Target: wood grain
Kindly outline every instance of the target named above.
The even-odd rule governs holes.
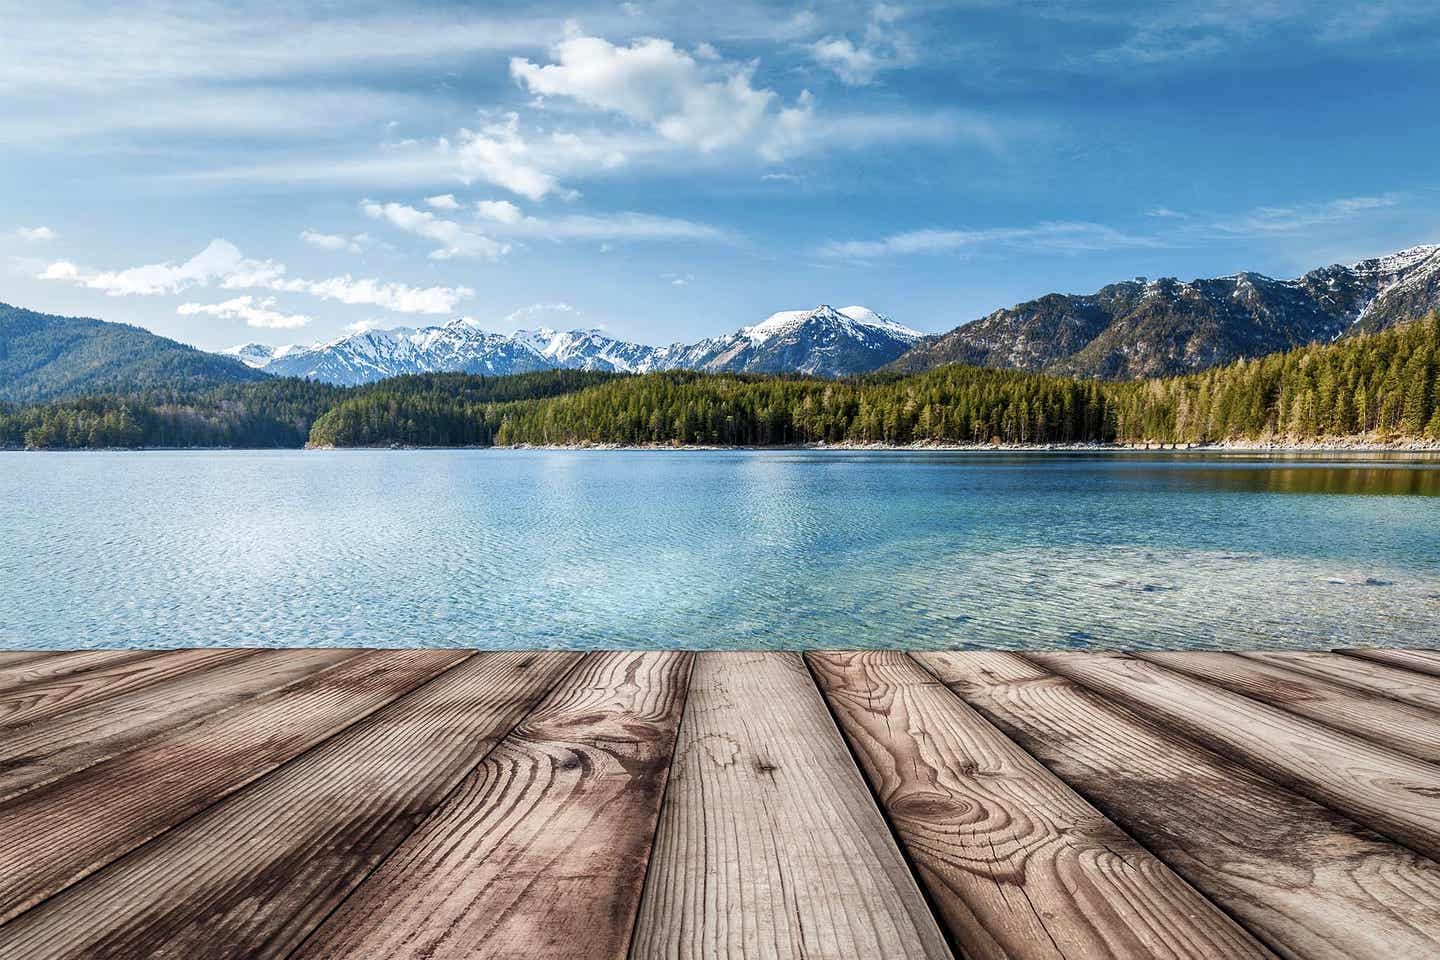
[[[1440,761],[1440,715],[1414,706],[1327,681],[1272,663],[1247,659],[1232,653],[1201,652],[1137,653],[1132,655],[1170,668],[1278,708],[1433,762]]]
[[[1379,836],[1344,817],[1016,655],[1007,653],[917,653],[914,657],[1008,735],[1281,955],[1292,958],[1417,960],[1440,955],[1440,865]]]
[[[155,652],[136,650],[102,650],[65,652],[43,655],[11,654],[15,659],[7,663],[0,663],[0,691],[7,691],[29,683],[50,680],[97,668],[144,660],[155,656]]]
[[[1440,856],[1440,767],[1147,661],[1121,655],[1029,653],[1027,658],[1167,725],[1209,747],[1432,858]]]
[[[41,721],[7,734],[0,742],[0,801],[124,752],[161,732],[211,718],[268,691],[278,689],[358,654],[353,650],[312,649],[259,651],[217,667],[192,672]]]
[[[13,667],[59,655],[55,652],[19,650],[0,650],[0,670],[6,670]]]
[[[951,952],[806,669],[796,654],[698,653],[630,957],[634,960],[675,957],[756,958],[949,957]]]
[[[0,957],[53,958],[283,958],[422,821],[581,655],[571,653],[481,653],[340,733],[309,752],[0,929]]]
[[[252,701],[245,708],[150,739],[144,746],[0,803],[0,922],[10,919],[393,700],[470,655],[464,651],[377,651],[360,655],[318,675]]]
[[[1440,712],[1440,678],[1334,653],[1313,652],[1238,653],[1245,658],[1269,663],[1375,695]]]
[[[1440,677],[1440,651],[1428,650],[1375,649],[1345,649],[1337,652],[1350,657],[1369,660],[1387,665],[1434,676]]]
[[[1157,957],[1232,958],[1273,956],[1263,946],[902,652],[810,654],[809,660],[843,730],[961,952],[975,958]]]
[[[39,721],[197,670],[213,667],[249,656],[253,651],[239,648],[180,650],[148,655],[138,658],[116,658],[94,668],[44,680],[29,682],[0,693],[0,737],[29,724]]]
[[[623,958],[627,951],[685,695],[692,655],[678,652],[618,653],[592,653],[485,759],[457,790],[298,951],[296,957],[375,958]]]

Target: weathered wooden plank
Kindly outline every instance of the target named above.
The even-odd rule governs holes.
[[[809,654],[809,660],[843,730],[961,952],[974,958],[1156,957],[1270,957],[1272,953],[902,652]]]
[[[0,801],[134,748],[155,734],[213,717],[267,691],[277,689],[359,654],[354,650],[310,649],[257,651],[214,668],[195,671],[9,732],[0,741]]]
[[[1440,855],[1440,767],[1156,664],[1119,654],[1026,653],[1027,658],[1165,724],[1211,748],[1432,858]]]
[[[800,658],[793,653],[702,653],[697,656],[630,956],[633,960],[655,958],[950,957],[946,942]]]
[[[485,652],[441,675],[135,852],[0,928],[0,957],[57,958],[204,957],[208,959],[285,957],[360,881],[414,829],[580,657],[577,653]]]
[[[1154,662],[1281,709],[1433,762],[1440,761],[1440,715],[1405,703],[1335,684],[1271,663],[1247,659],[1231,653],[1205,652],[1136,652],[1133,656]]]
[[[8,691],[27,684],[52,680],[89,670],[131,662],[142,661],[156,656],[155,651],[129,650],[101,650],[97,651],[74,651],[28,657],[21,655],[11,663],[0,664],[0,691]]]
[[[1407,650],[1368,648],[1364,649],[1344,649],[1337,652],[1350,657],[1367,660],[1432,676],[1440,677],[1440,651],[1432,650]]]
[[[0,650],[0,669],[8,669],[26,663],[60,655],[54,652],[19,650]]]
[[[0,735],[6,735],[26,725],[77,709],[193,671],[216,666],[248,656],[254,651],[234,647],[230,649],[187,649],[155,654],[139,659],[126,659],[54,679],[29,683],[0,693]]]
[[[1280,954],[1291,958],[1416,958],[1440,956],[1440,865],[1379,836],[1326,807],[1298,795],[1066,679],[1010,653],[916,653],[918,660],[1003,731]]]
[[[685,695],[692,654],[673,652],[590,654],[522,723],[495,748],[438,811],[401,845],[297,952],[296,957],[376,958],[622,958],[626,955]]]
[[[1323,652],[1245,652],[1237,655],[1258,661],[1271,663],[1327,681],[1435,711],[1440,711],[1440,678],[1364,660]]]
[[[311,678],[251,701],[246,707],[150,740],[144,746],[0,803],[0,922],[7,920],[89,874],[468,657],[469,651],[376,651],[360,655]]]

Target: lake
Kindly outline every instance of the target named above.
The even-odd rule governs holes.
[[[0,648],[292,645],[796,648],[815,647],[1322,648],[1347,645],[1425,645],[1440,639],[1440,458],[1423,455],[1262,455],[982,452],[413,450],[409,451],[0,453]]]

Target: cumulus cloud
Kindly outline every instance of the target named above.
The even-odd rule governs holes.
[[[522,213],[519,207],[508,201],[481,200],[476,202],[475,206],[477,215],[486,220],[508,224],[519,223],[523,218]]]
[[[166,262],[146,265],[121,270],[86,273],[67,261],[53,263],[40,275],[41,279],[74,281],[113,296],[174,294],[195,286],[205,286],[212,282],[238,278],[245,281],[244,286],[264,285],[259,281],[277,278],[284,268],[271,262],[249,260],[231,243],[223,239],[214,239],[203,250],[183,263]]]
[[[300,314],[287,314],[275,309],[277,301],[272,297],[257,299],[248,294],[222,302],[210,304],[184,303],[177,308],[177,314],[184,316],[207,315],[225,319],[242,319],[250,328],[291,329],[307,326],[314,318]]]
[[[880,257],[943,253],[994,246],[1049,252],[1074,252],[1164,246],[1163,242],[1155,237],[1126,233],[1101,224],[1085,222],[1047,222],[1028,227],[976,229],[926,229],[904,232],[873,240],[830,241],[816,250],[820,256],[853,259],[872,259]]]
[[[450,211],[459,210],[461,205],[453,194],[443,194],[424,198],[426,204],[435,209]]]
[[[42,225],[34,227],[19,227],[15,232],[20,239],[28,243],[39,243],[50,242],[58,239],[58,232],[47,226]]]
[[[468,176],[477,177],[532,200],[539,200],[558,188],[556,177],[539,168],[532,154],[532,148],[520,134],[518,114],[510,113],[500,122],[486,125],[478,131],[462,129],[459,134],[459,143],[455,150],[462,172]]]
[[[915,60],[914,48],[909,38],[896,26],[903,15],[901,8],[881,3],[873,8],[863,36],[858,43],[847,36],[828,36],[811,45],[812,56],[816,63],[832,71],[844,83],[851,86],[864,86],[873,83],[880,72],[908,65]]]
[[[509,251],[509,246],[468,228],[457,222],[440,218],[431,213],[400,203],[381,203],[365,200],[361,205],[363,213],[375,219],[382,220],[401,230],[426,238],[440,245],[428,255],[434,259],[449,259],[459,257],[474,257],[497,259]]]
[[[37,279],[48,280],[75,281],[79,279],[79,269],[73,262],[61,260],[49,264],[41,273],[37,274]]]
[[[174,294],[198,286],[215,284],[224,289],[265,289],[277,292],[299,293],[344,303],[378,306],[395,312],[437,314],[452,313],[457,303],[475,294],[469,287],[417,287],[371,278],[355,278],[349,274],[318,280],[287,276],[284,264],[247,258],[229,241],[217,238],[197,255],[180,264],[168,262],[115,271],[89,272],[68,261],[55,261],[37,276],[41,279],[71,282],[116,296],[136,295],[149,296]],[[263,304],[250,304],[252,308],[270,309]]]
[[[621,47],[597,36],[571,36],[552,47],[553,63],[541,65],[519,57],[510,61],[511,76],[539,97],[562,97],[649,126],[667,140],[706,152],[746,146],[769,158],[782,150],[789,136],[777,128],[797,125],[814,108],[809,95],[803,92],[794,106],[785,107],[775,91],[754,85],[756,63],[730,63],[718,57],[713,48],[705,48],[699,59],[664,38],[643,38]]]

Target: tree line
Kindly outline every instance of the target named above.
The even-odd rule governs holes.
[[[342,389],[294,379],[228,386],[193,397],[152,392],[130,397],[102,397],[0,410],[0,444],[35,448],[127,446],[303,446],[582,444],[774,445],[812,443],[1191,443],[1363,437],[1440,440],[1440,312],[1388,331],[1238,362],[1188,376],[1138,381],[1098,381],[956,365],[916,374],[885,373],[845,379],[671,371],[634,376],[563,369],[501,378],[448,373],[408,376]]]

